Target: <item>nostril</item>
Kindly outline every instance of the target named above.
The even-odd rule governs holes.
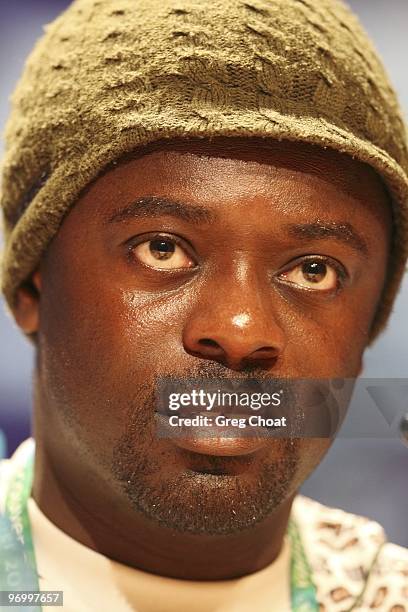
[[[276,350],[273,347],[269,346],[264,346],[254,351],[254,353],[258,353],[275,354]]]
[[[203,346],[215,348],[220,348],[219,344],[215,341],[211,339],[207,338],[204,338],[199,340],[199,344]]]
[[[270,346],[264,346],[259,348],[254,351],[249,355],[247,357],[248,360],[271,359],[276,358],[277,354],[275,348]]]

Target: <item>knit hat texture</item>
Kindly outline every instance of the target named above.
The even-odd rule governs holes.
[[[31,54],[12,99],[12,111],[6,129],[6,152],[2,169],[1,205],[3,212],[5,246],[2,261],[2,290],[11,309],[15,304],[16,289],[38,265],[44,251],[83,189],[111,162],[145,144],[162,139],[225,136],[256,137],[305,142],[336,149],[372,166],[383,178],[393,201],[394,225],[393,244],[385,288],[371,334],[372,340],[385,325],[402,278],[408,253],[408,167],[407,136],[397,99],[370,40],[351,11],[339,0],[77,0],[49,26]]]

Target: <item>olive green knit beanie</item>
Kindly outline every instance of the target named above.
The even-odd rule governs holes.
[[[251,136],[307,142],[337,149],[371,165],[383,178],[392,196],[394,213],[394,235],[388,278],[372,332],[372,340],[383,327],[389,314],[403,274],[408,251],[408,168],[407,137],[397,100],[370,41],[355,18],[340,0],[76,0],[47,30],[30,57],[13,97],[12,112],[6,130],[6,151],[2,172],[1,204],[4,216],[5,249],[2,264],[2,290],[12,310],[17,288],[38,265],[40,258],[82,190],[112,161],[142,145],[164,138],[182,137]]]

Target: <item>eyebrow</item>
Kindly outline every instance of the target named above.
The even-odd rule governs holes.
[[[214,222],[216,218],[215,213],[201,206],[186,203],[164,197],[152,196],[145,196],[139,198],[124,208],[115,210],[108,220],[108,223],[117,223],[134,218],[149,218],[167,215],[196,224]]]
[[[312,223],[302,224],[291,224],[285,227],[290,235],[305,240],[321,240],[329,238],[337,240],[351,247],[358,252],[368,256],[369,253],[367,244],[362,235],[348,222],[328,222],[316,221]]]

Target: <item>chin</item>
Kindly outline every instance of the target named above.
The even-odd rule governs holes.
[[[263,456],[250,458],[216,457],[191,458],[192,453],[184,452],[182,462],[166,462],[161,462],[153,461],[149,467],[145,462],[143,470],[128,464],[123,456],[114,465],[114,476],[131,508],[149,520],[175,531],[192,534],[225,535],[243,531],[267,519],[295,492],[302,482],[298,451],[302,440],[283,440],[275,441],[272,452]]]

